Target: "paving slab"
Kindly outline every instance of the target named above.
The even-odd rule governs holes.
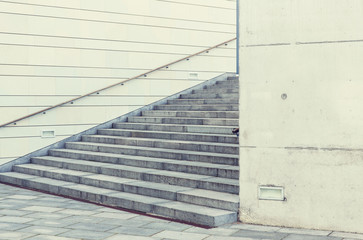
[[[343,239],[338,237],[322,236],[315,236],[309,235],[295,234],[291,234],[284,238],[284,240],[341,240]]]
[[[193,240],[201,240],[209,236],[206,234],[191,233],[174,231],[173,231],[166,230],[154,235],[153,237],[165,238],[179,240],[186,240],[184,239]]]
[[[106,212],[98,213],[92,216],[97,217],[103,218],[118,219],[129,219],[135,217],[135,214],[124,212],[118,210],[118,212]]]
[[[233,234],[232,235],[232,236],[239,237],[243,237],[257,239],[262,239],[281,240],[288,236],[289,235],[285,233],[267,232],[256,231],[244,230],[239,230],[239,231]]]
[[[353,239],[363,239],[363,234],[352,233],[338,232],[334,232],[329,235],[329,236],[334,237],[350,238]]]
[[[57,236],[65,237],[76,238],[80,238],[84,240],[101,240],[111,236],[115,234],[114,233],[102,232],[92,231],[86,230],[88,231],[80,230],[70,230],[70,231],[63,233]]]
[[[74,219],[54,219],[50,218],[52,219],[38,219],[34,221],[30,222],[27,223],[27,224],[36,226],[40,226],[57,227],[66,227],[73,224],[80,222]]]
[[[235,223],[230,225],[230,228],[234,228],[244,230],[258,231],[267,232],[275,232],[281,229],[281,227],[267,226],[259,225],[255,225],[239,223]]]
[[[91,223],[87,222],[89,223],[81,223],[73,224],[67,227],[67,228],[81,230],[91,231],[93,230],[99,232],[104,232],[108,231],[112,229],[115,229],[116,227],[115,225],[96,223]]]
[[[109,231],[110,232],[121,234],[139,236],[151,236],[158,233],[162,231],[163,230],[157,229],[153,229],[141,227],[122,226],[124,227],[121,227],[115,228]]]
[[[0,230],[0,240],[21,240],[30,237],[34,236],[34,234],[30,233],[20,232],[8,231],[4,231]]]
[[[79,238],[75,239],[77,238],[74,238],[60,237],[56,236],[46,235],[39,235],[29,238],[25,239],[28,240],[83,240]]]
[[[25,195],[25,194],[23,195],[14,195],[6,196],[6,198],[17,199],[25,200],[29,200],[38,198],[38,196]]]
[[[60,219],[65,218],[70,216],[72,216],[68,214],[54,213],[48,213],[40,212],[36,212],[31,214],[26,215],[26,217],[38,219],[50,219],[48,220],[55,219]]]
[[[51,213],[63,210],[65,209],[61,208],[47,207],[43,206],[29,206],[31,207],[22,208],[21,210],[27,211],[40,212],[44,212]]]
[[[11,209],[1,209],[0,207],[0,215],[18,216],[22,216],[27,215],[33,213],[32,211],[17,210]]]
[[[106,224],[113,225],[116,227],[142,227],[151,222],[142,221],[127,219],[110,219],[102,218],[105,219],[99,222],[101,224]]]
[[[158,238],[151,237],[137,236],[133,236],[120,234],[116,234],[118,235],[115,235],[111,237],[104,239],[107,240],[157,240],[161,238]]]
[[[175,222],[166,222],[168,223],[160,222],[154,222],[147,224],[142,227],[147,228],[162,230],[166,230],[183,231],[188,229],[192,227],[192,226]]]
[[[8,223],[0,222],[0,230],[7,231],[14,231],[24,228],[31,226],[27,224],[12,223]]]
[[[196,227],[192,227],[184,231],[187,232],[204,234],[220,236],[230,236],[240,230],[236,229],[233,229],[220,227],[218,228],[207,229]]]
[[[0,217],[0,223],[4,222],[7,223],[25,223],[35,220],[32,218],[23,217],[11,216],[2,216],[4,217]]]
[[[323,236],[327,236],[333,232],[331,231],[315,230],[305,229],[287,228],[282,228],[276,231],[277,232],[287,233],[296,234],[310,235]]]
[[[52,227],[46,226],[29,226],[31,227],[24,228],[19,230],[19,232],[25,232],[37,234],[38,234],[57,235],[61,233],[63,233],[69,231],[69,229],[61,228]]]

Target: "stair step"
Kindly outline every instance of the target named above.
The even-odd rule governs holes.
[[[72,179],[72,182],[77,182],[81,176],[86,176],[92,173],[131,179],[159,183],[167,184],[186,187],[202,189],[234,194],[238,194],[238,181],[239,180],[185,173],[137,167],[104,163],[82,160],[77,160],[66,158],[62,158],[50,156],[43,157],[37,157],[32,159],[32,164],[15,165],[13,170],[20,173],[62,180]],[[74,172],[70,178],[64,173],[68,170],[82,171],[84,175]],[[43,165],[36,164],[34,163],[40,163]]]
[[[218,209],[181,202],[177,202],[169,200],[136,194],[118,191],[80,184],[76,184],[59,180],[49,179],[50,178],[37,177],[12,172],[0,174],[0,181],[21,186],[26,186],[30,188],[50,192],[59,195],[65,196],[116,207],[124,208],[156,215],[158,215],[192,223],[215,227],[220,225],[237,221],[237,213],[230,211]]]
[[[221,105],[223,104],[217,105],[208,105],[204,104],[206,105],[159,105],[154,107],[154,110],[174,111],[238,111],[238,106],[237,104],[233,105]]]
[[[238,98],[239,94],[237,93],[222,93],[218,94],[212,93],[211,94],[205,93],[198,93],[194,94],[181,94],[180,97],[182,99],[219,99],[234,98]]]
[[[216,143],[210,142],[198,142],[194,141],[192,142],[188,141],[172,140],[152,138],[147,138],[125,137],[120,136],[98,135],[82,135],[82,141],[85,142],[101,143],[123,145],[132,146],[136,146],[169,149],[175,149],[193,151],[209,152],[218,153],[234,154],[238,154],[239,150],[239,146],[236,144]]]
[[[230,86],[228,85],[237,86],[239,85],[239,79],[237,78],[233,78],[235,79],[231,79],[226,81],[221,80],[223,81],[218,81],[214,84],[216,85],[223,86]]]
[[[235,127],[239,125],[239,120],[237,119],[228,119],[222,118],[224,119],[215,118],[209,119],[211,118],[195,118],[163,117],[152,117],[136,116],[134,117],[130,117],[128,118],[128,122],[137,123],[143,123],[148,124],[152,123],[163,124],[177,124],[198,125],[212,125],[227,126],[231,126]]]
[[[49,151],[49,155],[55,157],[76,159],[80,160],[93,161],[107,163],[130,166],[163,170],[205,175],[208,176],[213,176],[225,178],[238,179],[239,177],[239,166],[234,166],[219,164],[215,164],[195,162],[179,160],[168,160],[156,158],[128,155],[84,151],[67,149],[54,149]],[[34,159],[35,163],[41,164],[38,159]]]
[[[130,131],[130,129],[118,129],[112,128],[114,129],[100,129],[97,133],[101,135],[120,136],[126,137],[149,138],[167,139],[174,140],[191,141],[204,142],[208,142],[229,143],[238,144],[238,138],[234,135],[228,134],[230,135],[214,134],[189,133],[179,132],[150,131],[144,130],[134,130]]]
[[[205,93],[211,94],[234,93],[239,93],[239,89],[238,85],[237,87],[223,88],[219,87],[221,86],[215,85],[218,87],[212,88],[206,88],[198,90],[194,90],[193,89],[192,94]]]
[[[153,110],[149,111],[143,111],[141,115],[141,116],[154,117],[172,117],[191,118],[230,118],[230,119],[239,117],[239,112],[237,111],[170,111],[156,110]]]
[[[198,133],[217,134],[221,134],[230,135],[232,131],[233,127],[220,126],[214,125],[215,126],[207,125],[189,125],[167,124],[147,124],[137,123],[123,122],[121,123],[117,123],[113,124],[113,128],[118,129],[142,130],[155,131],[177,132],[192,133]]]
[[[128,146],[109,144],[98,143],[84,142],[69,142],[65,144],[67,149],[79,150],[110,153],[130,155],[149,157],[182,160],[191,161],[212,163],[219,164],[234,165],[238,165],[238,155],[232,154],[211,153],[205,152],[199,152],[183,150],[170,149],[156,148],[144,147],[132,146]]]
[[[227,77],[227,81],[234,80],[240,81],[239,80],[239,76],[238,75],[236,76],[231,76]]]
[[[214,99],[178,99],[168,100],[167,103],[169,105],[186,105],[184,104],[192,105],[211,104],[221,105],[224,104],[237,104],[238,106],[239,101],[238,97],[234,97],[236,98],[232,98]]]

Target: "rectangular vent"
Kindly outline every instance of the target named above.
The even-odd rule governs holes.
[[[197,73],[191,72],[193,73],[189,73],[189,79],[194,79],[192,80],[198,79],[198,73]]]
[[[262,200],[268,200],[283,201],[285,200],[284,193],[284,188],[282,187],[277,187],[263,186],[259,186],[259,199]]]
[[[44,138],[54,138],[55,136],[55,131],[53,130],[42,130],[41,133],[41,137]]]

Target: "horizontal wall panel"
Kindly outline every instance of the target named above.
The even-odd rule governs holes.
[[[85,94],[122,81],[127,79],[116,78],[114,79],[103,79],[105,78],[96,79],[80,78],[82,79],[74,78],[34,77],[8,77],[0,77],[0,95],[80,95]],[[185,81],[189,82],[206,80],[227,71],[215,72],[197,72],[192,70],[193,73],[198,73],[198,79],[189,79],[189,72],[165,72],[155,73],[155,77],[151,74],[147,77],[143,79],[144,83],[152,82],[156,86],[163,85],[170,80],[172,84],[182,83]],[[123,94],[125,87],[136,80],[132,80],[123,86],[115,87],[112,94]],[[136,89],[128,89],[127,87],[126,93],[139,95],[142,88],[141,86]],[[109,93],[101,93],[105,95]]]
[[[155,54],[150,54],[139,52],[129,53],[129,54],[121,52],[105,51],[94,51],[74,49],[63,49],[47,47],[41,47],[13,45],[4,45],[0,44],[0,51],[3,53],[0,57],[0,63],[30,63],[38,65],[70,65],[101,66],[118,67],[122,66],[143,69],[152,69],[188,56],[190,53],[183,55],[161,54],[153,53]],[[219,58],[222,56],[214,56],[211,50],[210,55],[205,54],[200,57],[209,58]],[[232,54],[228,53],[224,56],[227,58],[234,58]],[[77,58],[73,57],[71,56],[78,56]],[[141,58],[145,61],[140,61]]]
[[[104,95],[97,95],[88,97],[87,101],[81,100],[76,101],[72,104],[67,104],[68,107],[93,106],[116,106],[139,105],[144,105],[145,99],[157,101],[161,97],[166,97],[166,95],[159,95],[155,96],[151,95],[133,95],[128,94],[126,95],[114,95],[110,96]],[[13,109],[6,109],[9,108],[33,108],[41,107],[46,108],[69,100],[77,96],[66,96],[62,97],[56,96],[52,96],[46,95],[48,96],[0,96],[0,111],[9,111]]]
[[[110,14],[99,12],[95,12],[63,9],[59,8],[54,8],[34,6],[29,10],[29,6],[20,4],[13,4],[0,1],[0,9],[4,9],[0,13],[5,15],[24,16],[28,18],[46,18],[52,21],[68,21],[80,24],[86,23],[90,25],[103,24],[108,24],[117,25],[122,28],[127,27],[140,28],[151,28],[159,30],[168,29],[173,29],[177,31],[191,31],[202,32],[225,33],[233,33],[236,29],[230,25],[218,25],[211,23],[198,22],[197,24],[191,22],[171,20],[165,21],[161,19],[140,17]]]
[[[14,139],[27,138],[37,138],[41,137],[41,132],[43,131],[47,131],[49,130],[54,131],[56,136],[62,136],[73,135],[75,131],[76,132],[81,132],[87,129],[91,128],[95,126],[94,124],[89,124],[91,125],[82,124],[84,125],[57,125],[51,126],[51,127],[46,125],[44,126],[34,126],[12,127],[6,127],[2,130],[2,134],[1,138],[5,139],[6,138],[10,139],[10,138]]]
[[[152,70],[150,69],[127,69],[105,68],[75,68],[38,65],[3,64],[0,64],[0,77],[18,77],[61,78],[80,78],[78,79],[86,78],[93,79],[91,78],[104,79],[125,79],[130,78]],[[192,59],[183,61],[163,69],[163,72],[173,73],[178,74],[182,72],[191,71],[200,72],[198,71],[207,72],[205,71],[213,72],[213,70],[220,65],[220,61],[212,56],[205,55],[196,57]],[[231,64],[236,60],[232,58],[224,59]],[[205,68],[202,63],[211,67],[211,70],[204,70]],[[224,69],[218,69],[218,73]]]
[[[69,49],[89,51],[95,51],[108,52],[108,51],[124,53],[134,53],[134,52],[150,54],[170,54],[183,56],[201,51],[209,47],[202,47],[198,46],[194,47],[193,46],[154,44],[118,41],[107,41],[77,38],[48,37],[44,36],[17,34],[0,33],[0,45],[11,46],[20,46],[43,48],[60,48],[65,50]],[[227,56],[234,55],[235,53],[233,48],[223,48],[224,51],[212,52],[209,55],[216,56]]]
[[[212,8],[218,8],[234,10],[235,6],[235,1],[221,0],[217,1],[213,1],[210,3],[206,0],[158,0],[162,2],[167,2],[171,3],[188,5],[195,6],[205,7]]]
[[[50,138],[43,138],[39,137],[35,138],[18,138],[12,139],[4,138],[0,138],[0,156],[3,157],[7,158],[15,156],[22,156],[27,154],[28,153],[44,147],[50,145],[54,143],[62,140],[70,136],[58,136],[60,137]],[[9,146],[13,146],[11,147],[9,149]]]
[[[217,21],[210,15],[200,14],[201,11],[210,10],[216,6],[217,3],[220,8],[235,8],[235,5],[228,1],[204,1],[204,4],[199,4],[200,6],[193,4],[177,4],[178,11],[175,11],[175,2],[154,0],[124,1],[121,5],[119,0],[108,0],[106,4],[102,4],[97,0],[77,0],[79,1],[71,0],[54,1],[44,0],[33,0],[29,1],[23,0],[13,0],[12,3],[24,3],[33,6],[37,4],[51,8],[62,7],[70,10],[74,9],[89,12],[102,12],[114,15],[141,16],[145,16],[151,18],[167,19],[168,20],[173,19],[196,22],[197,21],[201,21],[219,24],[229,24],[233,23],[234,16],[230,14],[226,16],[225,12],[217,11],[214,14],[224,17],[224,21]],[[211,9],[206,9],[204,8],[209,5]]]
[[[54,125],[77,124],[81,122],[84,124],[97,123],[101,123],[107,120],[113,119],[119,116],[139,108],[143,106],[111,106],[106,108],[102,106],[103,107],[81,108],[75,108],[61,107],[55,110],[50,110],[44,114],[40,114],[36,116],[23,120],[17,123],[18,126],[35,125],[33,126],[45,125],[49,126]]]

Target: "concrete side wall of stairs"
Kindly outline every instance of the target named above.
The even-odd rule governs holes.
[[[225,74],[206,83],[180,93],[156,104],[119,118],[60,143],[27,156],[15,163],[21,163],[12,167],[12,172],[4,172],[0,174],[1,182],[98,203],[110,206],[133,210],[195,224],[213,227],[237,221],[237,214],[239,206],[239,168],[238,164],[239,152],[238,138],[231,133],[231,129],[238,126],[238,79],[232,75]],[[7,165],[3,170],[11,167]]]

